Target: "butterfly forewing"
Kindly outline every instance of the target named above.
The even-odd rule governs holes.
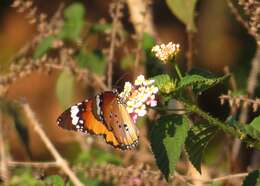
[[[132,120],[124,105],[120,100],[115,93],[111,92],[104,92],[101,96],[103,101],[101,108],[104,121],[104,122],[107,126],[107,128],[111,130],[114,134],[116,138],[121,145],[121,148],[129,149],[133,148],[137,145],[138,141],[138,130]]]

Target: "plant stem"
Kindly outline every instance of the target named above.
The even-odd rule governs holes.
[[[83,186],[83,185],[76,175],[69,166],[66,160],[62,158],[62,157],[56,149],[50,140],[45,133],[40,124],[36,118],[32,110],[29,105],[29,104],[24,103],[22,106],[26,116],[34,130],[39,136],[46,146],[49,151],[53,156],[56,161],[57,165],[66,173],[71,180],[74,185],[77,186]]]
[[[180,79],[184,78],[183,77],[177,64],[175,62],[174,65],[176,71],[179,78]]]
[[[236,128],[229,125],[228,123],[222,122],[215,118],[211,116],[207,113],[203,111],[195,105],[191,104],[184,100],[182,100],[182,102],[186,108],[186,110],[197,114],[201,117],[207,120],[209,123],[210,124],[215,126],[234,137],[238,138],[242,140],[246,143],[251,147],[256,147],[254,148],[260,149],[260,143],[254,139],[247,136],[247,134],[240,130]]]

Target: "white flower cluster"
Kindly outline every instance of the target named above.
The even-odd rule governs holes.
[[[119,94],[119,97],[125,101],[127,106],[127,110],[135,123],[136,121],[138,116],[142,117],[142,116],[146,115],[147,111],[147,106],[154,107],[157,105],[157,100],[156,102],[155,96],[159,90],[154,84],[154,80],[145,80],[144,76],[143,75],[139,75],[135,81],[133,86],[130,82],[126,82],[124,86],[124,90]]]
[[[159,45],[155,45],[152,49],[151,51],[155,54],[155,56],[163,62],[165,63],[170,60],[174,57],[176,56],[176,55],[180,50],[180,46],[179,44],[175,44],[171,42],[170,41],[167,45],[163,44]]]

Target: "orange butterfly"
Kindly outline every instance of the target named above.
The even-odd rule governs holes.
[[[112,91],[108,91],[100,94],[97,94],[94,98],[86,100],[70,107],[59,116],[57,120],[58,126],[68,130],[72,130],[80,132],[93,134],[98,135],[102,135],[107,143],[110,144],[116,148],[119,148],[123,150],[129,150],[134,148],[138,145],[139,132],[132,119],[126,109],[125,105],[118,96],[116,92]]]

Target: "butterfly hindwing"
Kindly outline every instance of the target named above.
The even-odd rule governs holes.
[[[137,145],[138,141],[138,130],[132,120],[123,103],[122,104],[116,93],[112,92],[105,92],[101,95],[102,99],[101,108],[101,113],[104,120],[104,122],[107,126],[107,128],[111,130],[114,134],[116,138],[121,145],[121,148],[129,149],[133,148]]]

